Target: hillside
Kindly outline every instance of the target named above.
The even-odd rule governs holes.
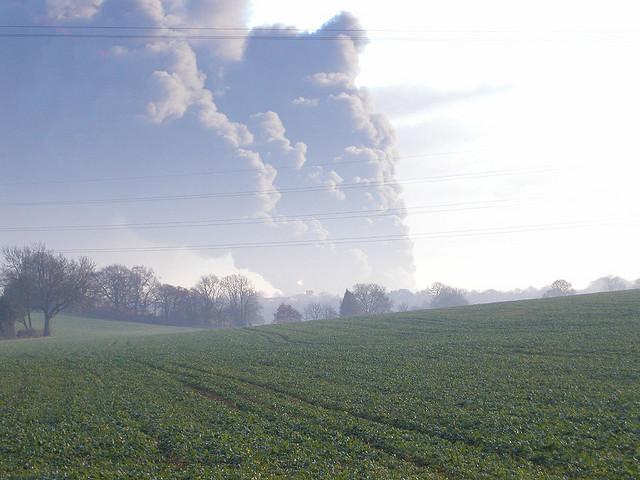
[[[197,331],[193,328],[158,325],[121,321],[100,319],[83,317],[72,315],[60,315],[54,319],[54,337],[50,339],[40,339],[40,341],[79,340],[85,340],[98,337],[137,336],[164,334],[171,334]],[[34,328],[42,329],[42,317],[34,314],[33,321]],[[20,324],[17,329],[23,328]]]
[[[156,335],[64,335],[64,321],[58,322],[56,339],[0,343],[0,478],[385,478],[639,478],[638,435],[640,428],[640,291],[405,313],[388,316],[236,330]],[[83,324],[88,330],[108,325],[96,321]]]

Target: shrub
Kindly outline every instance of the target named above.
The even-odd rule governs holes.
[[[28,328],[20,330],[17,333],[17,338],[35,338],[42,337],[43,333],[44,332],[40,329],[32,328]]]

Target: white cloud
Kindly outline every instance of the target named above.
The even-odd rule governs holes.
[[[353,85],[354,77],[350,73],[338,72],[318,72],[308,77],[309,81],[316,85],[321,86],[332,86],[349,87]]]
[[[293,105],[297,105],[311,107],[317,107],[320,103],[320,99],[318,98],[308,98],[300,96],[291,101]]]
[[[255,143],[257,147],[263,149],[277,160],[280,160],[279,164],[289,164],[299,170],[306,161],[307,144],[297,141],[294,145],[286,136],[286,130],[278,114],[272,111],[253,114],[251,119],[255,125],[254,130],[256,133]]]
[[[330,187],[328,191],[338,200],[345,200],[346,196],[345,192],[338,187],[345,181],[335,170],[329,170],[327,173],[322,166],[313,166],[308,171],[306,175],[306,182],[312,185],[324,185]]]
[[[157,70],[152,74],[151,81],[155,91],[155,98],[147,103],[147,114],[150,121],[159,124],[171,119],[180,119],[192,107],[197,110],[197,114],[203,125],[213,130],[236,148],[250,143],[254,139],[246,126],[230,121],[226,115],[218,111],[213,98],[213,94],[205,86],[206,75],[198,69],[196,53],[184,39],[165,42],[155,42],[149,45],[148,49],[152,54],[166,57],[166,70]]]
[[[273,210],[283,195],[274,187],[274,181],[277,175],[276,169],[270,165],[264,163],[261,158],[258,152],[242,149],[238,149],[237,154],[240,159],[244,160],[245,163],[253,169],[252,175],[258,191],[265,191],[257,196],[261,201],[261,212],[267,213]]]
[[[90,20],[98,14],[103,3],[103,0],[47,0],[46,6],[47,16],[57,21]]]

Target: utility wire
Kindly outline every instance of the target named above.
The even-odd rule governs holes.
[[[512,206],[514,201],[530,200],[516,198],[474,202],[461,202],[427,206],[406,207],[400,208],[344,211],[338,212],[310,213],[306,214],[285,216],[279,215],[263,218],[234,218],[207,220],[135,223],[72,225],[24,226],[6,226],[0,227],[0,232],[17,232],[92,231],[130,229],[160,229],[210,227],[263,224],[280,224],[293,221],[316,220],[335,220],[397,216],[409,213],[418,214],[451,212]]]
[[[444,238],[510,234],[557,230],[562,229],[585,228],[605,226],[621,222],[628,222],[630,219],[605,219],[601,220],[564,222],[478,229],[451,230],[418,234],[403,234],[331,238],[319,240],[278,241],[268,242],[255,242],[169,246],[78,249],[72,249],[58,250],[62,253],[144,253],[178,251],[204,251],[242,249],[312,246],[328,246],[357,243],[384,243],[388,242]],[[638,218],[632,219],[637,222]]]
[[[224,32],[247,32],[264,31],[269,32],[278,31],[302,33],[308,32],[294,27],[264,26],[247,27],[243,26],[218,26],[214,27],[192,26],[124,25],[50,25],[0,25],[0,28],[63,30],[142,30],[159,31],[170,30],[187,31],[185,30]],[[311,32],[314,33],[330,32],[335,33],[366,33],[370,32],[389,33],[507,33],[534,33],[573,34],[577,33],[605,35],[612,34],[627,33],[630,31],[586,29],[571,29],[573,30],[547,28],[535,29],[519,28],[519,27],[499,29],[448,28],[430,28],[426,29],[398,28],[332,28],[322,27]]]
[[[466,36],[453,37],[385,36],[378,36],[364,35],[360,36],[346,35],[317,35],[313,34],[275,35],[191,35],[186,34],[168,35],[157,34],[153,35],[137,34],[114,34],[50,33],[0,33],[0,38],[69,39],[108,39],[151,40],[234,40],[238,41],[255,40],[291,41],[295,42],[372,40],[432,42],[442,43],[447,42],[465,42],[472,41],[476,43],[511,43],[516,41],[537,42],[580,41],[596,39],[603,40],[623,40],[620,36],[613,36],[605,37],[601,36],[545,37],[529,37],[513,38]]]
[[[142,34],[117,34],[95,33],[88,34],[78,33],[0,33],[0,37],[33,38],[75,38],[124,39],[150,39],[173,40],[187,39],[200,40],[245,40],[250,39],[275,40],[351,40],[360,38],[365,39],[370,38],[365,36],[357,37],[342,35],[321,36],[315,35],[278,35],[274,34],[268,35],[254,35],[250,36],[242,35],[192,35],[182,34],[172,35],[156,34],[152,35]]]
[[[262,26],[251,27],[163,26],[119,25],[0,25],[0,38],[94,38],[99,39],[216,40],[272,40],[305,41],[379,40],[430,41],[440,42],[453,41],[495,42],[526,41],[565,41],[589,39],[620,39],[635,33],[633,30],[620,31],[584,29],[579,30],[543,29],[438,29],[340,28],[321,28],[312,32],[290,28]]]
[[[255,168],[247,168],[243,169],[236,169],[218,170],[184,173],[158,174],[129,176],[107,177],[97,177],[81,179],[26,180],[19,180],[8,182],[0,183],[0,186],[44,185],[51,184],[93,183],[110,182],[172,178],[212,176],[255,172]],[[315,167],[339,167],[343,165],[360,164],[376,164],[376,160],[365,159],[367,160],[353,160],[316,163],[305,163],[301,167],[291,166],[276,166],[268,163],[278,170],[300,170],[304,168]],[[464,151],[436,152],[397,157],[392,157],[391,160],[396,161],[412,160],[417,159],[460,154],[471,152],[467,150]]]
[[[93,30],[149,30],[153,31],[166,30],[185,30],[236,31],[248,32],[255,31],[270,31],[279,30],[305,32],[296,28],[265,26],[256,26],[252,27],[242,26],[175,26],[123,25],[60,25],[44,24],[36,25],[4,24],[0,28],[33,29]],[[373,32],[396,33],[584,33],[603,34],[620,33],[619,31],[584,29],[563,30],[559,29],[524,29],[520,28],[502,29],[471,29],[467,28],[429,29],[355,28],[338,28],[322,27],[314,32],[362,33]]]
[[[338,191],[389,186],[394,187],[416,184],[434,183],[462,179],[478,179],[495,177],[539,174],[560,169],[536,169],[534,170],[499,170],[452,175],[399,179],[389,181],[345,183],[334,185],[325,185],[306,187],[277,188],[260,190],[174,195],[147,196],[70,200],[61,200],[22,202],[8,202],[0,203],[0,207],[66,206],[87,205],[100,205],[118,203],[132,203],[166,201],[196,200],[214,198],[235,198],[286,193],[304,193],[328,191]]]

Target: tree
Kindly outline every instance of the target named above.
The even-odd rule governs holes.
[[[622,278],[617,276],[604,276],[606,277],[601,277],[591,282],[587,290],[593,292],[607,292],[623,290],[628,289],[630,286],[629,282]]]
[[[338,313],[336,311],[334,307],[328,304],[323,305],[322,319],[334,319],[338,317]]]
[[[340,305],[340,317],[348,317],[360,315],[364,313],[363,309],[361,305],[356,298],[352,292],[346,289],[343,299]]]
[[[328,304],[324,304],[317,302],[313,302],[308,304],[304,311],[304,316],[305,320],[315,320],[332,319],[337,317],[338,315],[334,308]]]
[[[370,283],[368,284],[356,284],[353,288],[353,294],[360,305],[364,314],[381,314],[391,312],[391,302],[384,287],[374,283]]]
[[[547,298],[565,296],[572,295],[576,293],[572,286],[567,280],[560,279],[555,281],[551,284],[549,288],[543,295],[543,297]]]
[[[20,307],[15,304],[11,299],[4,295],[0,296],[0,339],[11,339],[15,338],[15,324],[21,316]]]
[[[274,323],[278,324],[282,324],[297,323],[302,321],[302,316],[292,305],[281,303],[278,308],[274,315]]]
[[[193,289],[195,295],[199,315],[201,315],[204,322],[212,324],[216,323],[218,326],[222,326],[222,313],[225,307],[225,290],[219,278],[214,275],[208,275],[202,277]]]
[[[123,319],[138,319],[151,313],[151,307],[154,302],[159,283],[152,269],[142,266],[135,266],[131,268],[118,264],[105,267],[96,273],[94,277],[94,296],[95,306],[104,313]]]
[[[400,312],[407,312],[409,309],[409,305],[406,303],[400,303],[402,304],[398,305],[397,311]]]
[[[457,306],[467,305],[468,302],[465,296],[465,291],[463,290],[452,287],[436,281],[432,286],[429,293],[433,296],[430,304],[431,308],[445,308]]]
[[[44,325],[43,336],[50,336],[52,332],[51,324],[54,317],[63,310],[70,307],[85,298],[89,289],[94,269],[94,263],[84,256],[78,260],[71,260],[62,255],[46,249],[45,245],[39,245],[33,248],[26,247],[21,249],[17,248],[5,250],[5,260],[3,266],[3,272],[11,269],[11,255],[15,254],[22,258],[28,266],[27,273],[23,280],[25,288],[29,290],[29,308],[41,310],[44,316]]]
[[[31,294],[25,292],[21,287],[22,282],[11,280],[5,284],[3,296],[5,301],[20,311],[20,315],[17,316],[16,321],[22,324],[25,329],[32,329],[32,319],[31,315],[32,309],[32,301]]]
[[[159,285],[158,281],[153,270],[143,266],[135,266],[131,268],[130,283],[131,303],[130,307],[134,316],[138,317],[147,314],[153,302],[156,291]]]
[[[34,248],[28,247],[21,248],[17,247],[9,247],[2,250],[4,260],[2,265],[1,276],[2,283],[4,287],[4,295],[11,299],[12,303],[20,306],[26,315],[22,318],[25,328],[32,328],[32,320],[31,315],[33,307],[34,297],[33,266]]]
[[[192,295],[188,289],[167,284],[162,284],[156,290],[156,304],[164,323],[168,323],[189,324],[194,323],[195,317],[195,313],[192,307]]]
[[[258,301],[258,295],[256,291],[248,278],[242,275],[234,274],[225,277],[220,281],[226,298],[226,318],[229,324],[235,326],[247,326],[260,320],[259,312],[261,308]]]
[[[311,302],[313,303],[308,304],[304,311],[304,319],[310,321],[314,321],[322,319],[323,308],[322,304],[315,302]]]
[[[123,265],[110,265],[97,272],[94,278],[94,292],[97,302],[110,313],[118,318],[126,318],[133,312],[130,312],[131,296],[131,270],[127,267]]]

